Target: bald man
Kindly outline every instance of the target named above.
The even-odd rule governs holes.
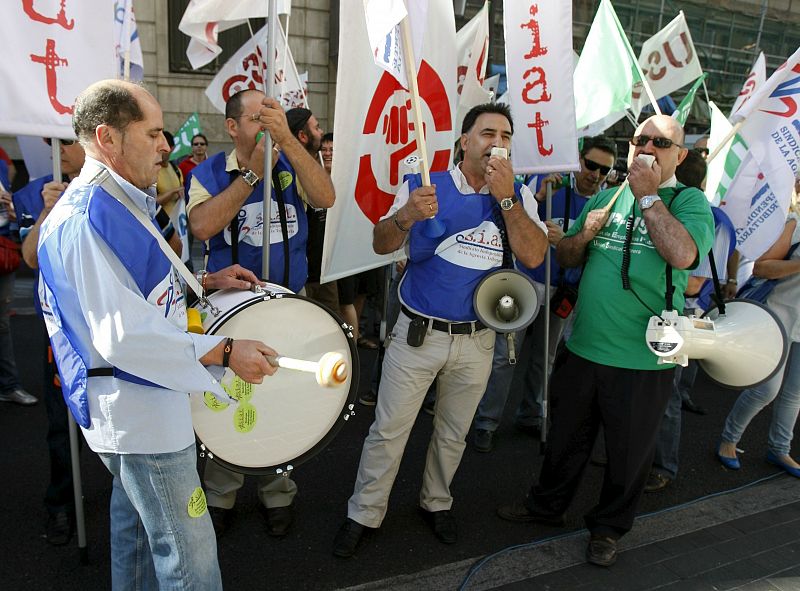
[[[276,353],[262,342],[188,333],[185,300],[177,274],[155,238],[133,212],[152,220],[156,212],[155,187],[162,158],[170,149],[163,135],[163,115],[155,98],[139,85],[109,79],[94,84],[77,96],[72,125],[86,156],[80,175],[71,183],[42,224],[39,233],[40,299],[66,401],[86,440],[112,474],[111,521],[112,588],[117,589],[222,589],[215,538],[196,468],[196,451],[187,391],[207,391],[224,402],[232,402],[218,382],[226,365],[248,382],[259,383],[275,371],[264,357]],[[203,283],[210,288],[250,288],[257,277],[237,265],[205,276]]]
[[[604,191],[591,198],[556,250],[558,262],[567,268],[585,265],[575,314],[574,327],[564,355],[557,360],[551,387],[552,413],[551,441],[538,480],[522,503],[498,508],[499,516],[510,521],[560,524],[578,486],[600,426],[604,429],[608,461],[599,502],[584,518],[591,535],[585,556],[590,563],[608,567],[615,562],[617,540],[629,531],[652,463],[659,425],[670,395],[675,366],[657,364],[657,358],[647,347],[644,334],[650,317],[664,310],[667,266],[672,267],[674,309],[682,310],[689,269],[694,268],[713,243],[714,225],[709,205],[701,190],[680,185],[675,176],[676,167],[686,156],[683,128],[670,116],[653,116],[641,125],[631,140],[633,158],[629,170],[630,185],[606,211],[616,189]],[[640,155],[653,156],[652,166]]]

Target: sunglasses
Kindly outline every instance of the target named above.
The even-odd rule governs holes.
[[[204,146],[208,145],[204,142],[200,142],[202,143],[192,143],[192,146]]]
[[[70,146],[74,144],[76,140],[62,139],[60,139],[60,141],[61,145],[66,146]],[[52,142],[51,138],[43,138],[45,142],[48,146],[52,146]]]
[[[598,171],[599,169],[601,176],[607,176],[612,167],[602,165],[592,160],[588,159],[584,157],[583,160],[586,167],[589,171]]]
[[[668,138],[660,137],[654,137],[646,135],[639,135],[634,137],[629,141],[633,146],[644,147],[648,142],[652,140],[654,147],[661,149],[668,149],[674,145],[680,148],[684,147]]]

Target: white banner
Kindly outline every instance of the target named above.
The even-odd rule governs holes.
[[[134,14],[132,0],[116,0],[114,11],[114,36],[116,40],[116,53],[119,65],[119,77],[125,79],[126,75],[125,63],[127,58],[128,64],[127,80],[142,81],[144,74],[144,64],[141,43]]]
[[[758,57],[751,71],[747,77],[739,94],[731,109],[731,116],[737,112],[744,104],[766,81],[766,74],[765,57],[762,51]]]
[[[504,0],[504,29],[505,33],[508,93],[514,120],[514,134],[512,142],[512,160],[515,173],[565,172],[579,169],[573,85],[572,21],[571,2],[538,3],[538,11],[532,9],[530,3],[513,0]]]
[[[488,57],[489,35],[488,3],[487,1],[474,17],[456,33],[457,55],[457,73],[459,101],[454,128],[458,132],[466,114],[472,107],[490,101],[492,95],[490,90],[485,89],[484,84]]]
[[[225,113],[225,105],[230,97],[237,92],[248,88],[263,90],[262,65],[274,73],[274,90],[285,109],[305,105],[305,94],[303,84],[298,73],[282,27],[279,22],[275,59],[263,65],[263,56],[267,55],[268,24],[256,33],[229,59],[207,87],[206,94],[212,104],[221,112]]]
[[[682,11],[667,26],[644,42],[638,61],[655,97],[660,98],[696,80],[702,73],[702,68],[695,50],[689,29]],[[643,107],[650,102],[641,83],[636,83],[633,90],[633,101],[631,109],[637,118]]]
[[[389,255],[377,256],[372,249],[373,227],[388,210],[401,183],[404,171],[403,161],[416,152],[417,147],[410,109],[410,94],[402,88],[396,79],[376,65],[370,52],[362,0],[342,0],[340,6],[340,43],[334,133],[333,181],[337,196],[335,206],[328,212],[320,281],[325,282],[380,266],[403,257],[402,251]],[[428,14],[428,22],[418,77],[422,116],[426,133],[426,143],[432,171],[446,170],[450,165],[454,139],[453,122],[457,98],[456,90],[455,28],[452,2],[431,2]]]
[[[408,88],[408,81],[405,67],[400,23],[404,18],[408,18],[411,37],[412,52],[415,63],[415,71],[419,70],[421,59],[423,41],[427,25],[428,0],[363,0],[363,7],[370,46],[373,52],[374,62],[397,79],[404,88]]]
[[[733,139],[732,137],[721,149],[718,154],[708,165],[705,189],[706,197],[712,205],[719,206],[722,196],[717,192],[722,186],[722,195],[726,191],[741,161],[739,157],[735,158],[728,156]],[[711,124],[708,148],[713,151],[729,133],[732,128],[731,124],[712,100],[709,104],[711,112]],[[742,145],[737,142],[737,146]]]
[[[0,26],[3,54],[0,70],[3,91],[0,97],[0,133],[46,137],[75,138],[71,123],[74,102],[77,95],[93,82],[116,77],[115,41],[113,37],[114,4],[108,0],[84,0],[63,4],[59,10],[58,3],[6,2]]]

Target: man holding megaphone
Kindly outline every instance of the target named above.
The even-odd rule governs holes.
[[[606,567],[616,562],[616,541],[630,530],[652,461],[658,428],[671,392],[674,365],[658,364],[658,358],[649,350],[644,337],[649,318],[664,308],[668,265],[672,267],[674,308],[681,310],[689,269],[698,264],[698,253],[707,253],[713,241],[714,227],[709,205],[701,190],[679,186],[674,176],[676,167],[686,156],[683,129],[673,117],[657,115],[645,120],[631,140],[633,150],[628,189],[603,191],[591,199],[557,248],[558,263],[569,268],[584,265],[573,330],[564,356],[558,359],[551,386],[552,422],[551,439],[538,480],[522,503],[498,508],[499,517],[518,522],[563,523],[563,517],[579,484],[600,426],[604,427],[608,463],[598,504],[584,517],[591,535],[586,555],[589,562]]]

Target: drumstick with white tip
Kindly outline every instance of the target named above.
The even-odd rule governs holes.
[[[324,387],[332,387],[341,385],[346,381],[349,373],[348,365],[343,355],[334,352],[330,352],[323,355],[318,362],[292,358],[279,355],[266,357],[269,363],[274,366],[289,369],[311,373],[315,374],[318,384]]]

